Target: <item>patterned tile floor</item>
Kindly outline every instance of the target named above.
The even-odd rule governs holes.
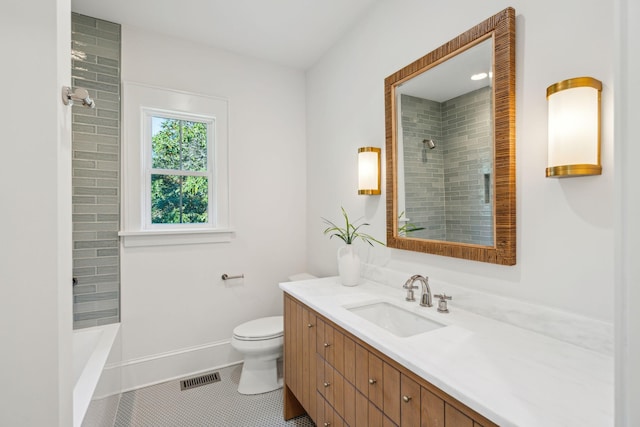
[[[238,394],[237,389],[242,364],[220,369],[221,382],[219,382],[182,391],[178,380],[168,382],[140,389],[104,399],[93,401],[83,423],[83,427],[263,427],[295,426],[300,427],[315,427],[314,423],[306,416],[296,418],[285,422],[282,417],[283,404],[282,389],[267,393],[249,396]]]

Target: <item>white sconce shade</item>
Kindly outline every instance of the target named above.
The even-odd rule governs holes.
[[[579,77],[557,83],[547,88],[548,112],[548,166],[546,170],[546,177],[571,177],[591,175],[600,175],[602,171],[600,160],[600,111],[602,84],[599,80],[589,77]]]
[[[358,195],[381,195],[381,179],[380,175],[381,161],[381,149],[374,147],[362,147],[358,149]]]

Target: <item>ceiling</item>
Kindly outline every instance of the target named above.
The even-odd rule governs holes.
[[[209,45],[253,57],[300,69],[306,69],[311,66],[354,25],[362,18],[377,0],[72,0],[72,10],[81,14]]]
[[[454,56],[423,73],[398,86],[397,93],[410,95],[416,97],[439,102],[443,102],[492,84],[491,78],[493,62],[493,39],[490,38]],[[472,80],[471,76],[482,72],[487,73],[487,78],[480,80]]]

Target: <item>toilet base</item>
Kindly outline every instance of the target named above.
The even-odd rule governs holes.
[[[277,359],[266,360],[250,357],[245,357],[240,380],[238,387],[238,393],[246,395],[259,394],[277,390],[283,386],[283,379],[278,377]]]

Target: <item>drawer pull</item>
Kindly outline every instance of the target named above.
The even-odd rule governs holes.
[[[324,422],[323,425],[324,427],[328,427],[332,424],[329,422]]]
[[[330,385],[330,383],[328,382],[323,382],[323,386],[325,387],[329,387]]]
[[[325,349],[326,348],[330,346],[330,344],[325,342],[324,345]]]
[[[307,326],[308,328],[312,328],[314,325],[310,323],[308,323]]]
[[[370,385],[373,385],[377,383],[377,380],[370,378],[368,381]]]
[[[402,400],[406,403],[410,402],[412,399],[412,397],[411,396],[403,395]]]

